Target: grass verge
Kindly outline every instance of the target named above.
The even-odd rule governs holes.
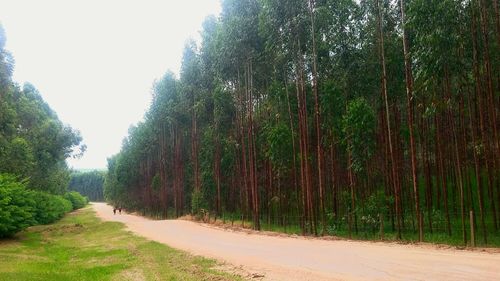
[[[451,221],[453,231],[451,236],[447,234],[446,229],[442,227],[435,227],[432,233],[426,228],[424,232],[423,242],[434,244],[438,246],[449,246],[462,248],[471,246],[471,237],[469,229],[467,229],[467,246],[463,242],[460,221],[456,218]],[[336,224],[335,227],[327,226],[325,236],[332,238],[340,238],[367,241],[382,241],[380,238],[380,230],[378,226],[374,229],[366,227],[362,223],[358,224],[358,232],[353,228],[350,235],[349,233],[347,223]],[[411,220],[407,220],[407,229],[402,230],[402,239],[398,239],[396,231],[391,228],[391,222],[387,219],[384,223],[384,237],[383,241],[389,242],[418,243],[418,234],[417,229],[410,229],[417,226],[411,224]],[[214,217],[206,218],[202,221],[206,223],[214,224],[222,228],[230,228],[236,230],[248,230],[252,229],[253,222],[246,220],[241,221],[241,216],[229,214],[224,214],[223,217],[219,217],[214,222]],[[477,226],[475,236],[475,247],[496,249],[500,249],[500,229],[495,229],[492,221],[487,221],[488,240],[486,244],[484,240],[484,235],[481,229]],[[298,222],[290,223],[285,226],[279,225],[277,221],[271,223],[261,220],[261,231],[280,233],[291,235],[302,236],[302,231]],[[185,219],[197,221],[195,217],[186,216]],[[321,232],[321,225],[318,225],[318,232]]]
[[[88,207],[69,214],[57,223],[32,227],[18,234],[14,239],[6,240],[0,240],[0,280],[16,281],[23,280],[135,280],[241,280],[239,277],[213,269],[218,264],[213,260],[192,256],[164,245],[135,235],[125,230],[123,224],[115,222],[104,222],[97,218],[93,210]]]

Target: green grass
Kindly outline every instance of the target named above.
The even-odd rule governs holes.
[[[241,280],[238,276],[231,275],[214,269],[217,265],[215,261],[199,257],[195,257],[162,244],[150,241],[126,231],[123,224],[114,222],[104,222],[98,219],[90,208],[86,208],[68,215],[55,224],[31,227],[10,240],[0,240],[0,280],[16,281],[21,280],[49,280],[53,281],[62,280]]]
[[[461,219],[455,214],[450,220],[452,232],[451,237],[447,233],[444,218],[434,226],[431,234],[427,224],[424,224],[424,242],[430,243],[447,245],[460,247],[464,246],[461,229]],[[346,222],[334,225],[337,227],[332,228],[333,222],[328,226],[325,234],[342,238],[350,238],[356,240],[361,240],[380,241],[380,232],[378,226],[374,229],[368,227],[358,220],[358,233],[355,232],[354,226],[349,236],[348,226]],[[407,216],[405,228],[402,231],[402,239],[398,241],[396,231],[392,229],[390,220],[387,217],[384,222],[384,241],[418,242],[418,230],[413,228],[411,218]],[[495,230],[491,216],[486,218],[487,236],[487,243],[484,243],[484,235],[480,225],[476,226],[475,241],[477,247],[491,247],[500,248],[500,229]],[[289,234],[302,235],[302,231],[296,217],[294,221],[288,220],[286,227],[278,224],[278,220],[272,220],[269,224],[266,219],[261,219],[261,230]],[[241,216],[227,213],[221,218],[217,219],[219,223],[224,221],[226,225],[232,225],[238,227],[252,228],[253,223],[247,219],[242,223]],[[467,238],[467,246],[470,246],[470,228],[467,220],[466,224]],[[318,233],[322,229],[321,225],[318,225]]]

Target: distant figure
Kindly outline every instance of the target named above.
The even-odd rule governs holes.
[[[113,208],[113,212],[115,216],[116,214],[116,208]]]
[[[119,207],[119,213],[121,216],[122,209],[123,208]]]

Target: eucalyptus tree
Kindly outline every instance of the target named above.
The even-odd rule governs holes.
[[[412,178],[415,206],[415,210],[418,220],[419,236],[419,240],[422,240],[422,227],[420,223],[421,219],[421,213],[420,209],[418,184],[416,152],[414,132],[414,107],[413,84],[413,77],[408,37],[408,33],[406,25],[406,6],[404,0],[399,0],[401,16],[402,36],[404,56],[406,89],[407,99],[407,118],[410,141],[411,167]]]
[[[129,200],[138,209],[155,214],[158,204],[164,217],[173,205],[177,216],[189,211],[198,214],[205,210],[222,217],[228,212],[239,215],[256,229],[276,222],[283,226],[296,223],[304,234],[342,233],[350,216],[354,215],[356,228],[376,225],[366,218],[388,218],[397,238],[406,239],[418,233],[442,231],[441,211],[447,235],[462,234],[463,241],[467,242],[465,208],[475,211],[478,206],[485,242],[489,222],[496,222],[500,198],[497,151],[498,78],[497,55],[495,9],[488,10],[493,1],[476,0],[466,1],[429,1],[349,0],[287,0],[224,0],[220,17],[210,16],[203,24],[200,45],[188,40],[184,53],[180,78],[167,74],[154,85],[151,106],[144,121],[132,129],[119,154],[110,159],[109,188],[109,200]],[[30,153],[18,139],[19,154]],[[367,212],[382,212],[367,216]]]
[[[160,191],[160,199],[164,216],[168,218],[168,192],[168,179],[169,161],[168,157],[172,150],[172,146],[169,142],[169,126],[172,126],[171,109],[173,101],[177,92],[178,84],[173,73],[168,72],[158,81],[154,85],[149,118],[153,124],[154,130],[159,148],[157,160],[158,162],[158,168]],[[172,180],[176,175],[175,171],[171,176]]]
[[[352,100],[348,103],[342,122],[343,142],[346,148],[348,154],[349,172],[349,181],[351,201],[351,211],[354,212],[354,219],[355,229],[357,229],[356,200],[355,192],[356,184],[355,176],[363,177],[363,172],[366,172],[366,167],[372,156],[375,148],[375,113],[365,99],[360,97]]]
[[[222,2],[221,34],[224,44],[221,51],[227,59],[221,63],[223,73],[231,70],[233,74],[228,76],[230,82],[233,86],[237,102],[240,135],[242,171],[244,180],[244,185],[248,189],[247,196],[249,204],[252,210],[252,215],[253,227],[260,230],[260,207],[257,168],[257,154],[255,144],[255,130],[254,115],[255,107],[258,103],[259,93],[254,86],[255,79],[253,70],[256,64],[259,63],[259,53],[261,46],[261,39],[258,33],[260,4],[255,0],[236,1],[232,0],[227,0]]]
[[[411,9],[412,13],[410,20],[411,26],[414,31],[414,49],[416,64],[416,82],[419,89],[425,89],[426,95],[434,93],[433,100],[433,105],[437,107],[435,118],[436,130],[436,140],[438,148],[438,158],[441,176],[442,184],[448,232],[451,236],[451,229],[448,202],[447,176],[445,176],[447,166],[442,158],[447,154],[451,165],[454,169],[455,176],[454,180],[460,194],[460,204],[462,220],[462,234],[464,242],[466,242],[465,222],[465,207],[462,159],[460,155],[458,128],[460,124],[456,122],[457,118],[454,115],[458,97],[463,94],[459,85],[454,86],[453,79],[460,79],[460,69],[464,66],[460,54],[463,44],[460,40],[460,28],[463,17],[460,11],[460,4],[455,1],[436,2],[433,10],[429,10],[428,4],[421,1],[412,1]],[[445,142],[451,143],[451,149],[443,147]],[[437,92],[442,92],[443,96],[438,96]],[[423,20],[424,14],[427,19]],[[429,37],[432,32],[433,36]]]
[[[14,61],[12,55],[4,49],[6,40],[5,33],[0,24],[0,198],[0,237],[11,237],[17,232],[31,225],[54,222],[72,209],[83,206],[87,201],[80,195],[72,192],[66,194],[69,180],[69,170],[65,162],[68,157],[77,157],[85,151],[85,146],[81,144],[82,139],[79,132],[64,124],[42,97],[33,85],[27,83],[21,87],[12,80]]]
[[[71,177],[68,188],[70,190],[77,191],[82,195],[87,197],[91,201],[96,201],[100,202],[104,201],[103,188],[105,173],[104,171],[94,170],[92,171],[81,172],[77,171],[71,173]]]
[[[200,60],[197,51],[197,47],[195,41],[188,41],[185,47],[182,61],[181,74],[182,89],[184,94],[189,101],[189,107],[191,114],[191,161],[193,172],[194,188],[194,192],[198,193],[202,192],[201,190],[202,182],[201,184],[199,161],[199,130],[198,121],[201,109],[200,98],[202,88],[200,84],[201,73]]]
[[[0,61],[0,67],[2,71],[4,87],[0,89],[1,96],[0,103],[0,172],[15,174],[23,178],[30,178],[29,188],[52,192],[53,193],[62,194],[66,191],[69,180],[69,172],[65,160],[70,157],[77,157],[85,151],[85,146],[81,143],[82,139],[79,132],[64,124],[50,107],[43,99],[37,89],[33,85],[26,83],[21,90],[11,79],[10,63],[6,52],[0,48],[0,52],[4,61]],[[0,33],[0,41],[4,42],[4,37]]]

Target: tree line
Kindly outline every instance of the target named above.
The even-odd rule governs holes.
[[[223,0],[220,17],[209,16],[203,24],[200,45],[193,40],[186,42],[179,79],[171,71],[153,85],[151,105],[142,122],[131,127],[120,152],[108,159],[108,172],[105,183],[105,198],[146,214],[165,217],[207,210],[219,215],[238,214],[260,230],[261,224],[298,225],[302,234],[335,234],[348,227],[350,233],[371,225],[375,228],[385,219],[396,240],[416,233],[443,233],[467,243],[470,210],[482,241],[499,237],[500,209],[500,138],[498,134],[500,102],[500,26],[498,0],[290,0]]]
[[[58,219],[71,210],[81,207],[87,203],[87,199],[74,192],[67,193],[67,187],[71,176],[65,160],[69,157],[77,157],[85,151],[85,145],[81,144],[82,139],[79,132],[62,122],[57,115],[43,99],[34,86],[28,83],[22,86],[12,81],[12,75],[14,68],[14,60],[12,55],[4,49],[6,40],[5,33],[0,24],[0,238],[13,235],[17,232],[31,225],[50,223]]]
[[[104,200],[103,188],[105,173],[106,175],[105,171],[94,170],[90,171],[74,171],[71,173],[71,177],[68,188],[69,190],[76,191],[85,196],[91,201],[98,202],[103,202]]]

